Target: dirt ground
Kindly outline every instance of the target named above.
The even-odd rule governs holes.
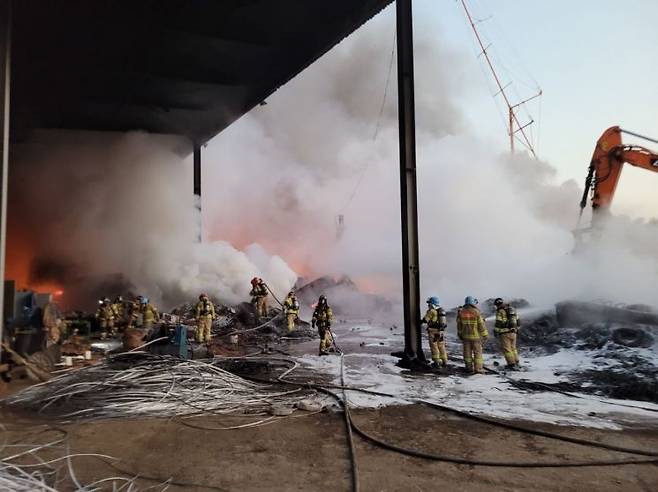
[[[145,476],[156,480],[140,480],[140,487],[152,486],[171,477],[179,484],[167,490],[207,491],[342,491],[351,490],[349,457],[342,414],[326,411],[318,414],[297,413],[265,426],[235,430],[206,430],[189,427],[176,420],[110,420],[55,426],[67,431],[71,452],[107,454],[120,459],[113,468],[97,458],[75,458],[73,464],[79,480],[85,482],[114,475]],[[402,455],[376,447],[355,436],[360,487],[364,492],[460,490],[471,491],[543,490],[548,491],[658,491],[658,465],[634,465],[607,467],[538,469],[477,467],[429,461]],[[619,459],[631,456],[533,436],[461,419],[424,406],[399,406],[353,411],[353,419],[363,429],[389,442],[410,448],[461,457],[513,461],[535,461]],[[534,425],[545,430],[629,447],[658,450],[658,427],[609,431],[542,425]],[[2,410],[0,420],[6,426],[8,442],[45,442],[57,435],[43,420]],[[224,427],[245,424],[254,418],[213,416],[187,419],[193,426]]]

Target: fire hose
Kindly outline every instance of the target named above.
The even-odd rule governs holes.
[[[283,305],[270,288],[269,285],[265,284],[264,284],[268,291],[273,297],[275,301],[279,304],[282,309],[284,309],[284,307]]]
[[[523,433],[584,446],[599,448],[611,451],[642,456],[647,458],[607,459],[586,461],[534,462],[500,461],[472,459],[443,455],[402,447],[373,436],[359,427],[352,419],[346,390],[400,399],[396,395],[347,386],[344,381],[344,357],[341,353],[340,385],[331,385],[292,381],[284,378],[297,367],[297,363],[291,359],[281,358],[294,365],[275,380],[254,379],[262,382],[279,383],[315,389],[333,397],[343,409],[352,471],[352,491],[359,492],[358,468],[353,437],[353,432],[369,442],[385,449],[413,457],[436,461],[475,466],[522,468],[559,468],[582,467],[615,466],[639,464],[658,464],[658,452],[637,449],[625,448],[595,441],[570,437],[539,430],[524,427],[479,416],[441,405],[417,399],[402,399],[441,410],[451,412],[461,417]],[[342,390],[343,398],[328,388]]]

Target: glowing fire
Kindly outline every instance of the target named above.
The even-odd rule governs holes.
[[[16,281],[16,288],[20,290],[28,290],[39,293],[50,293],[60,303],[64,298],[64,291],[61,285],[55,282],[50,281],[42,282],[33,282],[30,278],[30,271],[34,255],[31,243],[19,232],[13,233],[7,236],[7,245],[5,279]]]

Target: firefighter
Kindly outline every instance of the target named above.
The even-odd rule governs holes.
[[[141,303],[143,296],[139,295],[134,298],[129,304],[129,309],[128,324],[127,328],[133,328],[141,326]]]
[[[424,317],[421,321],[421,324],[426,323],[429,343],[434,367],[447,367],[447,356],[445,340],[445,331],[447,327],[446,313],[439,305],[439,300],[435,295],[427,299],[428,308]]]
[[[47,346],[57,343],[61,338],[61,329],[65,327],[62,319],[61,313],[57,304],[53,300],[53,296],[49,295],[47,304],[43,307],[42,323],[47,336]]]
[[[252,288],[250,292],[250,296],[252,297],[252,303],[255,307],[257,316],[262,318],[267,317],[267,301],[268,291],[267,286],[261,278],[254,277],[251,281]]]
[[[143,296],[140,301],[140,311],[142,318],[142,329],[148,332],[152,329],[154,323],[159,322],[160,320],[159,314],[157,309],[153,305],[149,303],[149,299]]]
[[[198,343],[209,343],[211,338],[211,333],[212,321],[216,318],[215,307],[206,294],[204,293],[199,296],[199,301],[196,306],[195,311],[195,317],[197,322],[196,337]]]
[[[115,324],[117,328],[121,328],[125,327],[126,321],[125,316],[126,310],[122,295],[117,295],[112,303],[112,307],[115,317]]]
[[[284,309],[287,320],[287,325],[289,333],[293,331],[295,327],[295,321],[298,317],[300,309],[299,303],[293,291],[290,291],[284,302]]]
[[[502,298],[495,298],[494,305],[496,309],[496,314],[494,332],[495,337],[499,340],[500,346],[507,363],[507,368],[511,370],[519,369],[519,358],[516,346],[518,329],[522,325],[514,307],[505,304]]]
[[[328,351],[333,342],[333,339],[331,331],[331,322],[333,319],[333,313],[331,307],[327,304],[327,299],[325,295],[321,295],[313,313],[311,323],[313,327],[317,326],[320,338],[319,353],[320,356],[328,355]]]
[[[113,336],[115,333],[114,322],[115,318],[114,311],[110,302],[109,298],[104,298],[99,300],[99,307],[95,316],[99,323],[101,330],[101,338],[104,339],[108,336],[108,330]]]
[[[481,314],[477,306],[478,300],[471,296],[467,296],[464,302],[464,306],[459,309],[457,316],[457,330],[458,336],[463,344],[463,354],[466,371],[478,374],[484,374],[483,364],[482,345],[488,336],[488,332]]]

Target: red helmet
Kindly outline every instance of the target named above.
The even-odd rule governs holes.
[[[208,298],[208,295],[204,293],[202,293],[201,295],[200,293],[199,299],[202,300],[204,298]]]
[[[258,284],[259,280],[259,278],[255,277],[253,279],[252,277],[251,284],[254,285]]]

